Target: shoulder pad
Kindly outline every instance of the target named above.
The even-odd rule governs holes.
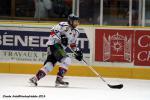
[[[63,27],[64,26],[69,26],[68,22],[60,22],[59,25]]]

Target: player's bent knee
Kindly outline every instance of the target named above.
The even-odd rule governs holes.
[[[47,74],[49,72],[52,71],[53,67],[53,64],[51,62],[47,62],[44,66],[44,69]]]
[[[66,57],[64,61],[65,64],[70,65],[71,63],[71,59],[72,58]]]
[[[68,67],[71,63],[71,58],[67,57],[63,59],[62,58],[61,65],[60,66],[66,69],[68,69]]]

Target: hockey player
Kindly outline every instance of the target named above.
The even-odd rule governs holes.
[[[77,47],[77,43],[76,42],[79,35],[79,32],[77,28],[76,28],[79,24],[79,17],[75,15],[71,14],[68,18],[68,22],[61,22],[57,25],[53,27],[50,33],[49,39],[47,43],[47,51],[48,53],[46,61],[44,63],[43,67],[37,72],[35,76],[29,79],[30,83],[34,85],[35,86],[37,86],[37,81],[38,81],[42,78],[48,74],[49,71],[50,73],[57,62],[60,62],[60,64],[56,79],[55,84],[56,84],[55,86],[57,87],[61,85],[62,86],[67,86],[70,84],[67,82],[63,81],[63,78],[68,69],[68,67],[71,63],[71,59],[67,54],[65,50],[68,46],[69,47],[76,52],[75,57],[77,60],[81,61],[83,57],[82,50]]]

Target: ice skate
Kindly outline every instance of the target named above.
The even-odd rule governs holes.
[[[69,83],[70,82],[66,82],[62,80],[62,78],[57,77],[55,83],[55,87],[68,87]]]
[[[30,82],[31,86],[37,86],[38,84],[37,83],[37,79],[34,77],[33,77],[29,79],[29,84]]]

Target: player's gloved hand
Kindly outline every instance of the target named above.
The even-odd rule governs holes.
[[[75,58],[79,61],[81,61],[83,58],[83,54],[82,49],[78,48],[77,48],[75,52],[76,54],[75,53]]]
[[[61,43],[65,46],[69,45],[68,44],[68,39],[65,35],[61,35]]]

